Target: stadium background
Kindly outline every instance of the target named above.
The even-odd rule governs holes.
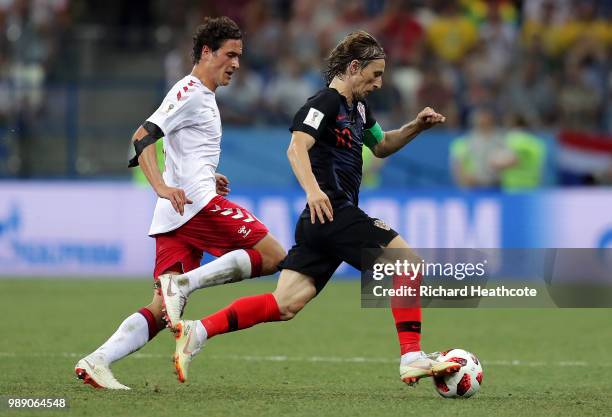
[[[245,51],[237,77],[217,94],[224,124],[220,171],[231,179],[231,199],[251,209],[287,247],[292,243],[294,221],[305,201],[284,154],[290,137],[287,127],[293,112],[323,83],[319,73],[324,56],[342,36],[355,29],[366,29],[377,36],[389,54],[383,88],[369,99],[383,128],[397,128],[427,104],[448,117],[446,125],[425,133],[399,153],[381,163],[366,156],[366,185],[361,196],[363,209],[393,225],[415,247],[582,247],[599,248],[612,247],[612,102],[609,58],[612,35],[609,1],[536,0],[521,1],[347,0],[126,1],[0,0],[0,275],[6,307],[28,305],[32,312],[51,308],[43,294],[54,294],[56,304],[73,304],[73,313],[82,310],[75,298],[88,303],[110,303],[112,314],[94,321],[104,328],[76,346],[61,338],[48,343],[58,352],[83,352],[94,347],[133,306],[134,298],[145,302],[153,263],[154,241],[146,236],[155,200],[153,192],[127,168],[131,133],[157,108],[168,87],[190,70],[191,32],[206,15],[227,15],[238,21],[245,33]],[[479,136],[477,114],[488,113],[495,127],[487,132],[503,145],[518,125],[543,147],[535,180],[517,187],[504,182],[502,173],[484,169],[482,184],[460,184],[453,170],[457,140]],[[498,311],[490,319],[510,322],[509,328],[530,328],[533,335],[547,327],[554,360],[572,359],[577,350],[591,359],[597,356],[576,341],[561,348],[566,340],[556,338],[560,319],[569,326],[585,326],[609,345],[609,324],[604,313],[537,313],[540,319],[532,321],[532,312],[506,314]],[[350,308],[343,296],[344,281],[331,289],[328,301],[367,322],[381,313],[357,313],[358,291]],[[483,327],[475,332],[487,341],[493,324],[477,314],[435,312],[441,319],[464,316]],[[513,352],[533,359],[545,341],[523,340]],[[210,293],[223,295],[226,303],[236,295],[260,290],[241,284]],[[14,348],[10,337],[2,344],[5,370],[21,374],[9,361]],[[501,344],[486,345],[473,347],[491,356],[506,354]],[[112,295],[84,296],[108,281]],[[561,402],[551,415],[586,409]],[[42,385],[25,383],[20,394],[46,392]],[[387,356],[395,355],[391,330],[385,342]],[[444,326],[427,336],[433,341],[443,341]],[[514,371],[515,387],[521,387],[524,368]],[[25,342],[26,352],[47,349],[34,342]],[[562,380],[552,373],[542,383],[552,386]],[[357,274],[344,266],[338,275],[355,278]],[[17,277],[58,277],[52,281],[25,280]],[[32,333],[44,331],[48,324],[32,325]],[[586,384],[580,392],[604,392]],[[61,357],[67,370],[74,358]],[[475,159],[470,162],[483,168],[488,162]],[[281,331],[272,331],[275,342],[284,336]],[[457,344],[470,342],[465,336],[457,336]],[[332,328],[320,330],[333,340]],[[361,351],[345,347],[347,356]],[[355,416],[361,412],[344,404]],[[125,277],[143,280],[127,283]]]
[[[612,180],[612,116],[608,54],[612,40],[608,2],[532,1],[521,3],[505,1],[290,1],[175,2],[147,1],[97,3],[62,0],[14,0],[0,3],[0,138],[0,252],[1,274],[148,275],[152,264],[152,240],[145,236],[155,196],[126,166],[132,132],[158,106],[168,87],[190,70],[190,32],[205,15],[226,14],[239,21],[245,32],[245,52],[236,81],[217,92],[225,129],[220,170],[230,178],[233,199],[254,210],[287,247],[291,242],[295,217],[303,207],[300,190],[284,154],[290,136],[286,128],[295,110],[323,84],[319,72],[324,55],[345,33],[362,27],[378,36],[389,54],[384,86],[369,99],[383,128],[396,128],[428,104],[448,117],[446,125],[423,134],[406,149],[382,162],[366,155],[363,207],[396,227],[416,247],[609,247],[612,224],[608,211],[612,198],[608,185]],[[484,112],[492,113],[494,140],[506,141],[516,119],[544,145],[539,178],[514,188],[484,169],[484,183],[458,186],[451,170],[454,140],[478,135],[475,115]],[[486,166],[476,155],[470,163]]]

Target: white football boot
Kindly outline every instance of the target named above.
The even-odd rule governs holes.
[[[174,330],[177,324],[180,320],[187,302],[187,298],[183,291],[179,286],[177,280],[177,275],[167,274],[159,276],[160,287],[163,305],[162,311],[168,327]]]
[[[78,361],[75,367],[75,371],[77,378],[83,380],[84,384],[88,384],[96,388],[101,388],[121,390],[130,390],[130,388],[120,383],[113,375],[108,364],[103,361],[101,357],[92,355],[90,355]]]
[[[183,383],[187,380],[188,370],[193,357],[200,351],[204,344],[207,336],[205,332],[199,339],[198,336],[196,327],[199,321],[184,320],[180,320],[176,326],[176,330],[175,334],[176,342],[175,352],[173,357],[176,373],[179,381]]]
[[[435,359],[441,354],[437,352],[426,354],[422,351],[417,352],[410,352],[401,356],[399,370],[401,380],[410,386],[414,386],[421,378],[426,377],[447,375],[458,372],[461,367],[460,364],[453,362],[440,362]]]

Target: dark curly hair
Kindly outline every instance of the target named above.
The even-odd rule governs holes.
[[[365,31],[357,31],[349,34],[332,50],[326,61],[326,67],[323,72],[324,79],[329,86],[334,77],[344,74],[349,64],[354,60],[359,60],[359,68],[364,68],[371,61],[378,59],[385,59],[386,55],[382,47],[374,37]]]
[[[223,16],[216,18],[207,17],[202,25],[198,26],[193,37],[193,43],[192,60],[195,65],[200,61],[203,46],[208,46],[213,52],[219,49],[226,40],[233,39],[242,39],[242,32],[236,23],[228,17]]]

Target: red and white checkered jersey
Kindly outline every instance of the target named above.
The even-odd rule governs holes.
[[[159,108],[147,120],[159,126],[164,134],[163,142],[165,155],[165,169],[163,175],[164,181],[168,186],[181,188],[194,203],[185,205],[184,216],[178,214],[167,199],[158,198],[149,232],[150,235],[164,233],[176,229],[188,221],[216,196],[215,175],[220,156],[220,145],[222,133],[221,120],[214,93],[210,90],[196,77],[188,75],[175,84],[168,93]]]

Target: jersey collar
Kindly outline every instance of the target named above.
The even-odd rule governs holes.
[[[188,78],[201,88],[202,88],[206,91],[205,92],[210,94],[215,95],[215,93],[209,89],[206,85],[203,84],[201,80],[192,74],[190,74],[189,73]]]

